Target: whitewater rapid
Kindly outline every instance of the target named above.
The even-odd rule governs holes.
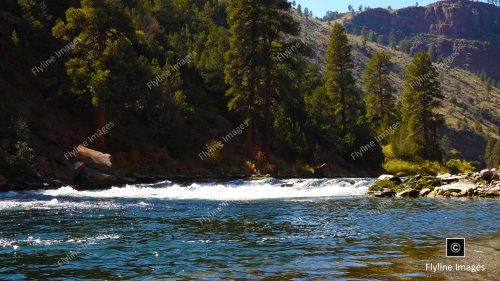
[[[193,183],[189,185],[181,185],[167,181],[150,185],[127,185],[123,187],[114,187],[105,190],[87,191],[79,191],[68,186],[53,190],[44,191],[42,194],[57,197],[61,196],[74,197],[107,198],[145,198],[183,200],[193,199],[206,200],[252,200],[298,198],[345,196],[356,196],[365,195],[372,180],[368,179],[291,179],[287,180],[267,179],[261,180],[239,180],[221,183]]]
[[[121,203],[113,201],[89,201],[89,199],[107,198],[112,199],[153,199],[176,200],[202,200],[225,201],[242,201],[276,199],[324,198],[335,197],[363,196],[367,194],[369,185],[373,183],[374,179],[366,178],[313,179],[275,179],[271,178],[259,180],[238,180],[223,182],[214,182],[182,184],[165,181],[152,184],[137,184],[98,190],[78,190],[70,186],[66,186],[52,190],[41,190],[13,192],[0,192],[0,210],[11,209],[51,209],[75,207],[80,209],[95,208],[113,209],[123,207]],[[125,204],[139,204],[139,206],[148,206],[145,202],[135,203],[128,202]]]

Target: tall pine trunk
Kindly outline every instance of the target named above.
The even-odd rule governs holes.
[[[264,126],[263,146],[263,150],[267,157],[270,152],[272,124],[273,115],[272,114],[272,98],[271,79],[271,75],[270,68],[266,66],[265,90],[266,88],[265,98],[264,111],[265,109],[264,120]]]
[[[106,122],[106,105],[103,99],[99,104],[97,112],[97,130],[99,130],[105,126]],[[97,138],[97,147],[100,149],[105,149],[106,147],[106,143],[105,134],[103,134],[103,135]]]
[[[101,96],[100,98],[99,96],[99,103],[97,113],[97,130],[101,129],[105,126],[106,122],[106,98],[105,96]],[[98,38],[98,47],[99,59],[101,59],[105,50],[106,39],[106,35],[105,32],[100,32]],[[98,148],[104,150],[106,147],[106,138],[105,134],[104,134],[97,139],[97,144]]]

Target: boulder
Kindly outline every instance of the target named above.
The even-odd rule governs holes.
[[[375,193],[374,196],[377,197],[394,197],[396,193],[391,189],[389,188],[384,188],[383,190]]]
[[[411,189],[407,189],[405,190],[400,192],[396,194],[396,197],[401,198],[401,197],[410,198],[417,197],[419,194],[420,193],[416,190]]]
[[[87,148],[81,145],[77,146],[77,158],[83,162],[87,166],[90,168],[101,171],[108,171],[112,168],[111,157],[109,154],[105,154],[99,151]]]
[[[488,189],[485,193],[486,196],[500,196],[500,187],[493,187],[495,188]]]
[[[444,190],[440,187],[437,187],[431,192],[434,193],[437,195],[442,195],[443,191]]]
[[[429,198],[436,198],[441,196],[437,194],[436,190],[434,190],[430,192],[427,196]]]
[[[452,175],[448,173],[443,173],[445,174],[439,174],[438,173],[437,178],[441,178],[442,179],[451,177]]]
[[[482,170],[479,174],[479,177],[484,180],[489,181],[491,181],[493,177],[494,173],[493,171],[486,169]]]
[[[104,172],[95,170],[89,168],[85,168],[82,174],[82,178],[85,183],[90,184],[100,185],[103,184],[112,184],[117,182],[118,178],[114,175],[108,174]]]
[[[460,196],[473,196],[474,194],[474,190],[476,189],[471,187],[466,189],[465,190],[464,188],[460,194]]]
[[[465,176],[459,176],[455,175],[453,176],[448,174],[444,174],[439,176],[436,178],[442,179],[440,180],[444,183],[448,183],[457,182],[460,180],[465,178]]]
[[[379,180],[390,180],[394,178],[394,176],[392,175],[385,174],[380,176],[376,179]]]
[[[464,189],[457,187],[448,187],[444,186],[443,188],[442,186],[442,190],[445,192],[447,192],[454,193],[452,192],[461,193]]]
[[[71,166],[72,176],[75,177],[81,174],[81,173],[85,168],[85,164],[83,162],[79,161],[78,161]]]
[[[422,197],[426,196],[430,193],[431,193],[432,190],[429,188],[425,188],[423,189],[419,192],[419,196]]]

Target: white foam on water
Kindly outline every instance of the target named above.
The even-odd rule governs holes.
[[[115,240],[121,237],[117,234],[102,234],[102,233],[95,236],[78,238],[60,239],[46,239],[36,238],[30,235],[26,239],[10,240],[9,239],[0,237],[0,248],[12,247],[15,250],[21,246],[45,246],[65,243],[84,244],[94,244],[101,240]]]
[[[90,201],[76,202],[60,199],[55,198],[50,200],[22,199],[18,199],[0,200],[0,211],[13,210],[37,210],[78,209],[117,209],[124,208],[128,206],[132,206],[145,207],[149,205],[147,203],[129,204],[123,204],[111,202],[94,202]]]
[[[334,197],[339,196],[359,196],[366,195],[368,191],[368,187],[373,183],[373,179],[361,178],[355,179],[298,179],[278,180],[274,179],[252,180],[238,180],[222,183],[196,183],[186,186],[176,184],[166,181],[161,184],[145,185],[127,185],[123,187],[114,187],[103,190],[79,191],[69,186],[62,187],[55,190],[47,190],[41,191],[41,194],[56,197],[78,197],[101,198],[134,198],[157,199],[186,200],[192,199],[207,200],[255,200],[272,199]]]

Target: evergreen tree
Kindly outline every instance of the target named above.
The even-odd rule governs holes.
[[[395,108],[395,99],[393,95],[394,89],[389,77],[392,64],[389,55],[377,52],[370,60],[363,74],[364,88],[366,93],[365,98],[367,121],[373,132],[377,135],[381,134],[384,132],[397,121],[397,116]]]
[[[248,126],[246,130],[246,148],[249,154],[253,156],[254,150],[254,129],[255,107],[258,94],[262,92],[260,86],[258,69],[259,65],[257,59],[260,54],[261,46],[261,41],[259,31],[261,27],[257,21],[257,17],[263,13],[259,1],[255,0],[242,0],[238,1],[230,1],[227,9],[229,30],[230,32],[229,49],[225,55],[226,64],[225,73],[225,80],[229,87],[227,94],[231,99],[228,106],[230,110],[234,110],[244,113]]]
[[[304,14],[307,18],[309,15],[309,9],[306,7],[304,10]]]
[[[489,168],[499,168],[500,166],[500,139],[493,138],[489,138],[486,147],[484,157],[486,163]]]
[[[406,38],[402,40],[399,43],[399,49],[404,52],[406,53],[410,53],[411,49],[410,51],[409,40]]]
[[[361,100],[355,89],[355,83],[352,72],[354,66],[351,54],[351,50],[345,30],[340,23],[336,23],[333,28],[330,38],[326,55],[325,78],[324,88],[328,99],[331,103],[327,106],[332,112],[332,122],[337,122],[336,129],[337,139],[340,141],[342,148],[346,148],[355,142],[355,136],[353,133],[362,111]]]
[[[388,41],[389,47],[394,48],[397,44],[396,36],[395,35],[394,30],[391,30],[390,34],[389,35]]]
[[[428,47],[428,54],[432,61],[436,60],[435,59],[435,56],[434,45],[430,44]]]
[[[109,101],[119,99],[125,86],[136,78],[129,77],[133,72],[128,73],[132,65],[127,63],[127,56],[134,56],[131,52],[132,44],[135,40],[134,30],[131,19],[125,10],[134,6],[125,6],[122,1],[114,0],[105,1],[101,0],[94,1],[90,0],[82,0],[78,8],[71,7],[66,12],[66,22],[59,20],[53,29],[54,36],[74,43],[74,51],[76,55],[71,57],[66,64],[67,73],[73,82],[72,90],[76,93],[90,93],[92,97],[92,103],[98,107],[97,122],[97,129],[101,129],[106,123],[106,113]],[[105,135],[97,138],[97,145],[101,148],[105,148]]]
[[[442,116],[434,112],[441,106],[442,97],[438,77],[438,72],[432,64],[431,59],[427,53],[421,52],[416,55],[408,68],[406,76],[406,82],[402,99],[401,112],[402,124],[399,130],[398,135],[393,142],[393,148],[396,155],[404,159],[415,161],[427,159],[432,160],[441,160],[438,142],[437,131],[443,122]]]
[[[273,110],[273,106],[276,98],[275,93],[280,92],[279,69],[281,69],[280,62],[277,58],[278,54],[288,45],[282,40],[283,34],[292,35],[298,35],[299,31],[299,26],[288,13],[289,5],[286,0],[268,0],[263,3],[265,11],[264,15],[265,30],[263,36],[264,46],[263,50],[264,70],[264,112],[263,151],[268,155],[270,154],[271,140],[271,131],[274,123]],[[298,50],[295,56],[301,56]]]
[[[231,97],[229,108],[245,114],[248,125],[246,132],[246,148],[251,156],[254,152],[254,132],[258,113],[262,112],[259,107],[263,100],[264,124],[263,149],[268,155],[271,141],[271,130],[273,122],[272,111],[272,106],[274,98],[273,93],[277,91],[276,70],[278,66],[277,54],[283,50],[284,45],[279,40],[284,32],[294,35],[298,33],[298,27],[287,12],[291,5],[285,0],[274,0],[270,1],[258,0],[239,0],[230,2],[228,8],[228,22],[231,35],[229,49],[226,54],[226,66],[225,71],[226,83],[230,86],[226,94]]]
[[[299,14],[302,14],[302,6],[299,4],[298,3],[297,10]]]

